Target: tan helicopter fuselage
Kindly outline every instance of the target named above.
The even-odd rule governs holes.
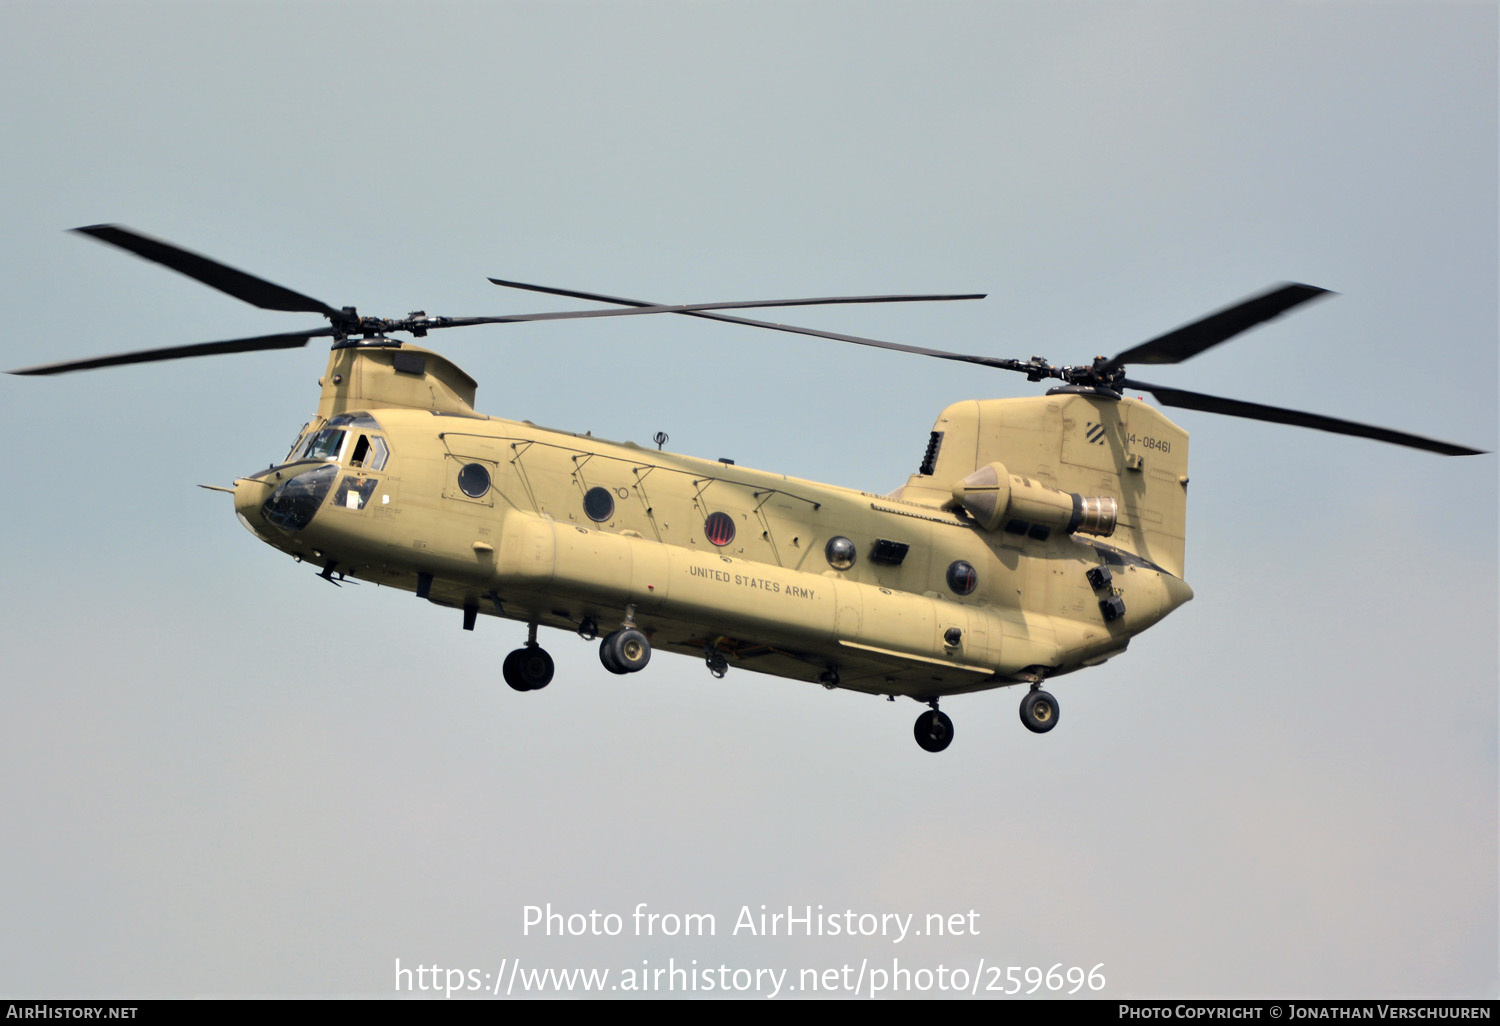
[[[236,482],[235,509],[258,538],[339,578],[345,575],[397,588],[463,611],[468,628],[480,613],[588,633],[637,625],[657,649],[697,656],[716,653],[734,667],[917,700],[1050,677],[1102,662],[1193,595],[1183,580],[1187,434],[1145,403],[1084,392],[954,403],[935,424],[921,471],[890,495],[874,494],[476,414],[472,379],[436,353],[408,346],[335,348],[325,374],[318,412],[286,463]]]

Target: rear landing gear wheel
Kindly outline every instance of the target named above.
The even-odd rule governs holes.
[[[914,735],[918,745],[926,751],[935,753],[940,752],[947,748],[953,739],[954,731],[951,719],[936,708],[920,715],[917,719],[914,728]]]
[[[522,680],[518,667],[519,657],[523,655],[524,651],[519,649],[510,653],[505,657],[502,668],[504,680],[513,690],[524,691],[530,690],[529,686]]]
[[[505,658],[502,668],[504,679],[509,686],[518,691],[540,690],[549,684],[554,674],[554,662],[545,650],[534,644],[530,644],[525,647],[513,651]]]
[[[1020,719],[1027,729],[1035,733],[1045,733],[1051,730],[1057,723],[1060,711],[1056,700],[1050,693],[1039,690],[1033,690],[1024,697],[1019,708]]]

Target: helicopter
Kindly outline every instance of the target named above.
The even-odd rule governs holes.
[[[542,626],[596,641],[603,670],[622,676],[646,670],[656,649],[697,658],[719,679],[732,667],[926,705],[912,731],[922,750],[943,752],[956,732],[940,698],[1022,684],[1019,718],[1031,733],[1046,734],[1059,723],[1060,705],[1044,683],[1119,656],[1133,639],[1194,596],[1184,577],[1188,435],[1155,407],[1125,393],[1148,392],[1163,406],[1304,427],[1450,455],[1475,455],[1482,450],[1337,418],[1154,385],[1129,376],[1129,365],[1175,365],[1328,293],[1305,283],[1282,283],[1108,358],[1076,366],[963,354],[731,315],[723,311],[771,307],[982,299],[982,294],[852,296],[669,305],[493,278],[498,286],[607,304],[603,309],[476,317],[429,316],[424,310],[393,319],[362,316],[117,224],[73,229],[266,310],[321,314],[328,324],[310,329],[116,354],[17,369],[17,375],[50,375],[122,365],[305,346],[313,337],[333,339],[316,410],[285,457],[227,487],[238,519],[253,535],[337,584],[353,579],[378,583],[461,612],[463,629],[473,631],[481,614],[526,623],[528,640],[501,661],[501,677],[516,692],[540,691],[552,681],[555,663],[537,639]],[[1057,381],[1043,396],[960,401],[941,411],[914,474],[893,492],[861,491],[665,451],[660,432],[655,450],[478,413],[475,380],[444,356],[393,336],[422,338],[437,329],[532,321],[673,314],[783,331],[1022,373],[1032,382]]]

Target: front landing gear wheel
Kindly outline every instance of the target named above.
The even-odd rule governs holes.
[[[518,691],[540,690],[549,684],[554,674],[554,662],[545,650],[534,644],[530,644],[525,647],[513,651],[505,659],[502,667],[504,679],[509,686]]]
[[[1022,700],[1019,710],[1020,719],[1027,729],[1035,733],[1045,733],[1053,729],[1059,718],[1059,707],[1054,697],[1048,692],[1036,690],[1027,694]]]
[[[632,627],[620,630],[613,635],[613,653],[618,663],[628,673],[637,672],[645,668],[651,658],[651,649],[649,641],[643,632]]]
[[[935,709],[922,714],[917,718],[914,728],[914,736],[920,747],[929,752],[940,752],[947,748],[953,739],[954,731],[952,720],[945,714]]]
[[[644,633],[634,628],[625,628],[605,636],[600,646],[600,659],[605,668],[616,674],[634,673],[644,668],[649,662],[651,654],[650,644]]]
[[[614,653],[613,644],[616,635],[612,632],[602,640],[599,646],[599,655],[601,663],[611,674],[622,675],[628,672],[618,661]]]

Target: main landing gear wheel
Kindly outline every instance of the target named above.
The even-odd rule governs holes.
[[[529,644],[525,647],[512,651],[505,659],[502,667],[504,679],[509,686],[518,691],[529,691],[542,689],[551,682],[554,672],[554,662],[545,650],[534,644]]]
[[[651,652],[650,644],[644,633],[635,628],[626,628],[607,635],[600,644],[600,661],[611,673],[622,674],[638,672],[649,663]]]
[[[1022,700],[1019,710],[1020,719],[1027,729],[1035,733],[1045,733],[1053,729],[1059,718],[1059,707],[1055,699],[1050,693],[1038,689],[1028,693]]]
[[[617,660],[613,653],[612,642],[615,635],[611,634],[605,637],[599,646],[599,655],[601,663],[612,674],[622,675],[628,672]]]
[[[953,723],[947,715],[936,709],[921,714],[917,719],[914,728],[914,736],[920,747],[929,752],[940,752],[947,748],[953,739],[954,733]]]

